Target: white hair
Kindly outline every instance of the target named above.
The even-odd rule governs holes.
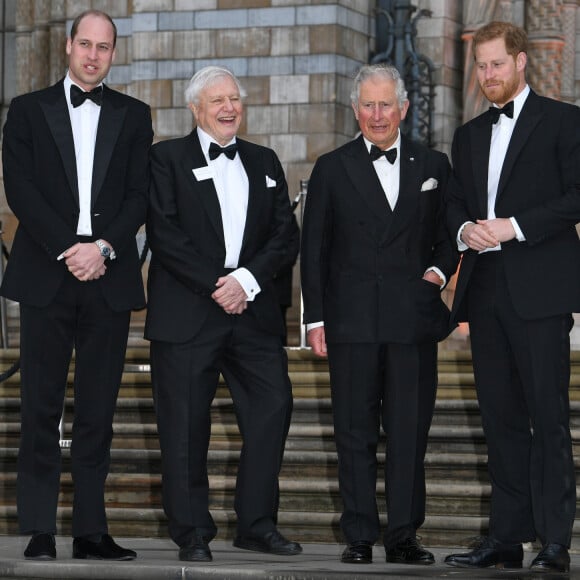
[[[382,63],[378,64],[363,65],[358,72],[353,82],[353,87],[351,93],[351,102],[357,107],[360,95],[360,87],[362,83],[371,78],[378,77],[396,82],[396,95],[400,107],[402,107],[407,99],[407,93],[404,82],[398,70],[393,66]]]
[[[185,99],[188,104],[192,103],[198,106],[200,93],[208,86],[212,84],[219,79],[226,77],[232,79],[235,83],[242,98],[246,98],[247,94],[241,84],[234,74],[228,69],[224,67],[214,66],[206,66],[195,73],[190,80],[188,85],[184,92]]]

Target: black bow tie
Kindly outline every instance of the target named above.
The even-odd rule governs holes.
[[[219,155],[223,153],[231,160],[233,160],[236,154],[237,150],[237,144],[235,143],[231,144],[226,147],[220,147],[217,143],[211,142],[209,149],[209,156],[210,160],[216,159]]]
[[[371,145],[370,155],[371,161],[375,161],[384,155],[390,164],[394,164],[397,157],[397,149],[393,148],[388,150],[382,150],[375,145]]]
[[[493,107],[493,106],[489,109],[491,117],[492,123],[493,124],[497,123],[501,114],[505,114],[508,118],[513,118],[514,108],[514,102],[510,100],[503,108]]]
[[[101,106],[102,102],[102,97],[103,89],[102,85],[96,87],[90,91],[86,92],[82,90],[82,89],[75,85],[71,85],[70,90],[70,97],[72,106],[76,108],[84,103],[86,99],[92,100],[96,105]]]

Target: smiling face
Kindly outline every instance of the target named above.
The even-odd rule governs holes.
[[[487,99],[501,107],[514,98],[525,86],[525,68],[527,58],[525,52],[520,52],[515,57],[507,53],[505,42],[503,38],[497,38],[478,45],[475,51],[475,62],[477,78],[481,89]]]
[[[360,84],[358,103],[353,103],[352,106],[362,134],[372,143],[384,150],[393,145],[398,137],[398,130],[401,122],[405,117],[410,103],[406,100],[401,108],[396,93],[396,81],[379,76],[369,78]]]
[[[189,106],[195,117],[198,126],[223,146],[232,140],[237,134],[243,118],[243,108],[241,96],[234,80],[230,77],[225,75],[208,84],[200,93],[198,104],[190,103]]]
[[[114,31],[109,21],[103,17],[91,14],[86,16],[80,21],[75,37],[67,39],[66,52],[69,58],[69,73],[73,82],[77,84],[87,92],[99,85],[109,72],[115,55],[115,40]]]

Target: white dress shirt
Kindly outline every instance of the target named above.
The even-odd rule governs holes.
[[[514,104],[513,119],[504,114],[500,114],[498,122],[492,125],[492,131],[488,166],[487,209],[487,220],[496,219],[495,208],[499,182],[508,147],[518,118],[531,89],[527,86],[513,99]],[[464,251],[469,248],[461,239],[461,235],[465,226],[472,222],[465,222],[458,231],[457,242],[459,251]],[[517,241],[525,241],[525,237],[514,217],[509,218],[516,233]],[[496,246],[480,251],[479,253],[501,250],[501,243]]]
[[[91,210],[91,194],[94,156],[97,130],[101,108],[89,99],[76,108],[72,106],[70,98],[70,88],[73,83],[67,72],[64,82],[65,96],[68,108],[72,129],[75,151],[79,196],[79,216],[76,234],[84,236],[92,236]]]
[[[248,178],[238,153],[231,161],[224,153],[213,160],[209,159],[209,148],[211,143],[215,141],[204,131],[197,126],[197,131],[203,153],[210,168],[220,207],[224,232],[224,238],[226,253],[224,267],[236,269],[230,273],[240,284],[246,293],[247,301],[253,301],[261,289],[252,273],[244,267],[238,268],[238,264],[241,250],[248,206],[249,186]],[[237,142],[235,137],[227,145]]]
[[[395,161],[392,165],[384,155],[372,162],[390,207],[393,211],[399,196],[400,173],[400,147],[401,139],[399,131],[396,141],[389,149],[395,148],[398,152]],[[372,143],[364,137],[363,137],[367,150],[370,154]]]

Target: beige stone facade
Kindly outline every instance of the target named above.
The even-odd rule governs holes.
[[[108,84],[148,102],[152,108],[156,141],[182,135],[191,129],[191,114],[184,105],[183,88],[195,71],[208,63],[228,66],[239,76],[248,92],[242,135],[275,149],[285,165],[291,197],[298,193],[301,179],[307,179],[316,158],[353,137],[357,129],[349,104],[350,80],[359,66],[369,61],[376,43],[376,0],[0,0],[0,65],[0,121],[14,95],[47,86],[63,76],[66,70],[64,47],[71,20],[83,9],[96,8],[109,12],[117,23],[119,34],[116,61],[108,79]],[[492,19],[510,20],[526,28],[530,37],[529,82],[538,93],[580,104],[580,0],[414,0],[416,8],[431,10],[431,17],[418,20],[416,48],[434,63],[435,100],[432,134],[436,147],[448,153],[455,128],[488,106],[481,97],[474,79],[470,45],[473,30]],[[14,229],[14,219],[1,196],[0,213],[8,246]]]

